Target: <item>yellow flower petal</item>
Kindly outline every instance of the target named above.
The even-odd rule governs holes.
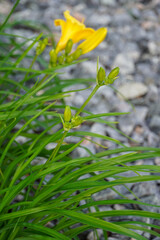
[[[66,45],[68,41],[68,40],[72,39],[73,42],[76,43],[76,37],[75,39],[76,34],[86,28],[84,24],[80,22],[69,14],[69,11],[65,11],[64,14],[66,21],[59,19],[55,20],[54,22],[56,26],[61,26],[62,32],[61,37],[57,45],[56,50],[57,53],[62,50],[65,49]]]
[[[59,19],[58,19],[54,20],[55,27],[56,26],[64,26],[65,22],[66,21]]]
[[[82,54],[84,54],[92,50],[98,46],[104,39],[107,33],[107,29],[105,28],[101,28],[96,31],[94,29],[90,28],[86,28],[84,24],[76,19],[70,15],[69,11],[65,11],[64,14],[65,19],[66,17],[66,21],[65,21],[61,19],[56,19],[54,22],[56,26],[61,26],[61,37],[56,47],[56,53],[66,48],[67,42],[71,39],[73,43],[76,43],[82,40],[86,40],[78,46],[78,49],[82,49]]]
[[[67,9],[64,13],[64,15],[66,19],[67,20],[72,22],[78,25],[82,25],[80,26],[84,27],[86,26],[75,18],[71,16],[69,11]]]
[[[105,28],[101,28],[99,29],[92,34],[83,42],[77,47],[80,49],[82,49],[82,54],[89,53],[87,52],[91,51],[99,45],[105,38],[107,33],[107,29]]]
[[[95,32],[95,30],[91,28],[85,28],[85,29],[80,31],[75,34],[74,34],[72,39],[74,43],[76,43],[82,40],[86,39]]]

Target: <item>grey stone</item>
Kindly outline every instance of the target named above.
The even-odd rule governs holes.
[[[73,99],[74,102],[77,107],[81,107],[85,101],[84,97],[82,95],[78,93],[76,93]]]
[[[147,83],[151,83],[149,84],[153,83],[154,74],[153,69],[150,63],[151,62],[139,62],[141,63],[137,63],[136,68],[137,66],[137,73],[139,73],[144,77],[145,77],[144,81]]]
[[[15,198],[14,201],[16,201],[20,202],[24,200],[24,196],[22,194],[18,194]]]
[[[107,127],[106,130],[108,136],[109,134],[109,138],[110,137],[123,142],[125,141],[125,137],[121,135],[114,129],[110,127]]]
[[[94,123],[91,128],[90,131],[90,132],[99,134],[104,135],[105,135],[106,130],[103,124],[99,123]]]
[[[123,95],[124,99],[125,98],[126,99],[132,99],[143,96],[144,95],[148,92],[148,90],[147,86],[142,83],[130,82],[131,83],[127,82],[129,83],[124,84],[118,88],[118,90],[122,95],[122,96],[119,93],[118,95],[121,99]]]
[[[155,115],[159,116],[160,114],[160,105],[157,101],[156,103],[150,105],[149,108],[148,116],[151,117]]]
[[[100,0],[101,4],[103,4],[107,6],[115,6],[116,5],[116,1],[114,0]]]
[[[113,94],[114,96],[114,92],[112,88],[105,86],[101,86],[103,87],[99,87],[101,88],[99,89],[97,94],[104,97],[105,99],[109,101],[110,100],[112,100],[110,99],[114,97]]]
[[[139,43],[145,39],[147,38],[147,32],[140,26],[136,24],[134,24],[133,23],[132,28],[130,28],[127,36],[126,37],[128,40],[135,41]]]
[[[51,150],[55,148],[57,144],[53,142],[52,144],[52,142],[48,144],[44,147],[48,150]]]
[[[158,135],[153,132],[152,132],[148,130],[144,133],[146,134],[145,137],[147,141],[147,146],[159,146],[159,139]]]
[[[19,136],[15,138],[15,141],[19,143],[19,144],[23,144],[27,142],[27,141],[30,139],[22,136]]]
[[[31,163],[31,165],[42,165],[46,163],[47,159],[43,157],[36,157]]]
[[[149,195],[145,197],[141,197],[142,202],[154,205],[157,206],[155,205],[159,206],[159,201],[160,195],[157,193],[158,189],[157,187],[157,191],[155,191],[153,195]],[[139,206],[142,210],[147,211],[153,212],[160,213],[160,209],[157,207],[142,205]],[[152,188],[152,184],[150,187]]]
[[[138,19],[141,17],[141,13],[139,9],[135,7],[133,7],[129,9],[130,13],[133,18]]]
[[[45,176],[45,180],[44,183],[47,182],[48,182],[52,179],[54,175],[52,174],[48,174]]]
[[[152,102],[157,102],[159,97],[159,93],[158,89],[154,84],[150,84],[148,87],[147,99]]]
[[[137,124],[143,123],[145,120],[147,116],[149,109],[147,107],[143,106],[138,106],[134,108],[134,112],[133,112],[135,116]]]
[[[123,52],[125,48],[125,52],[129,58],[133,59],[134,62],[138,60],[140,57],[140,50],[138,44],[136,42],[128,41],[124,41],[123,39],[123,43],[121,51]],[[123,30],[122,30],[123,32],[125,31]]]
[[[155,160],[155,164],[159,166],[160,166],[160,157],[156,157]]]
[[[134,186],[132,190],[133,190],[136,195],[140,198],[145,197],[149,197],[147,196],[153,195],[153,196],[158,192],[158,188],[155,182],[141,182],[143,183],[138,183]]]
[[[77,68],[75,73],[77,76],[78,78],[79,76],[87,78],[88,77],[92,77],[96,79],[96,74],[97,76],[96,70],[97,72],[96,62],[94,61],[87,61],[80,63],[78,68]]]
[[[97,98],[95,98],[91,99],[91,100],[88,106],[87,106],[89,111],[90,111],[95,114],[103,113],[107,113],[110,112],[110,106],[109,102],[106,101],[106,100],[99,98],[98,99],[98,95]]]
[[[158,46],[154,43],[156,42],[151,41],[149,42],[148,43],[148,47],[149,51],[152,55],[156,55],[157,54]]]
[[[99,12],[96,13],[95,11],[95,14],[90,17],[87,21],[87,25],[92,26],[96,26],[97,28],[97,26],[101,27],[103,24],[103,26],[107,26],[112,20],[110,16],[105,14],[103,14]],[[101,17],[98,16],[102,15],[101,16]],[[96,22],[95,20],[96,18]]]
[[[150,128],[160,130],[160,116],[156,115],[154,115],[151,119],[150,124]]]
[[[105,206],[100,206],[99,208],[100,212],[107,211],[112,211],[114,209],[108,205]]]
[[[90,174],[87,174],[83,175],[77,179],[80,180],[86,179],[92,176]]]
[[[122,210],[126,209],[123,205],[117,204],[115,204],[114,207],[115,210]]]
[[[90,154],[87,150],[87,149],[94,155],[96,152],[95,148],[93,144],[90,143],[92,142],[86,140],[86,141],[82,143],[84,144],[81,144],[82,147],[75,148],[77,149],[75,150],[79,157],[86,157],[90,156]]]
[[[131,112],[132,110],[131,104],[128,103],[122,99],[118,99],[117,97],[117,102],[113,108],[112,109],[113,111],[118,112]]]
[[[87,2],[90,2],[94,5],[96,6],[100,4],[100,0],[91,0]]]
[[[125,116],[121,116],[119,119],[119,127],[121,131],[128,135],[130,135],[132,132],[134,128],[135,124],[134,119],[129,115]]]
[[[11,2],[3,1],[1,1],[0,4],[0,14],[3,15],[1,14],[8,15],[12,8],[12,6]]]
[[[140,56],[140,51],[136,50],[130,51],[132,50],[128,51],[127,52],[128,57],[134,61],[134,62],[138,60]],[[131,63],[130,64],[131,66]]]
[[[131,136],[139,145],[141,142],[141,145],[144,141],[144,136],[141,134],[134,132],[132,136]]]
[[[152,21],[154,21],[152,22],[157,21],[157,17],[154,11],[150,9],[146,9],[146,10],[142,12],[142,17],[143,19],[149,21],[147,20]]]
[[[121,26],[125,27],[123,26],[128,25],[132,23],[132,19],[130,15],[126,12],[118,12],[114,17],[112,21],[112,25],[115,26]]]
[[[135,197],[132,195],[133,194],[128,191],[127,187],[128,188],[131,189],[135,183],[126,183],[125,185],[121,185],[118,185],[118,183],[115,187],[114,185],[114,189],[115,189],[121,193],[122,194],[126,196],[132,197],[130,198],[132,199]],[[123,178],[124,177],[126,178],[133,177],[137,176],[137,173],[133,171],[128,170],[127,172],[119,173],[118,176]],[[111,181],[115,180],[113,177],[111,177],[109,178],[107,179]],[[125,186],[126,184],[127,188],[126,188]],[[117,196],[118,197],[119,197],[118,193]]]
[[[108,200],[115,199],[117,196],[117,194],[112,190],[108,188],[109,189],[103,190],[92,195],[93,199],[96,201],[104,200]]]

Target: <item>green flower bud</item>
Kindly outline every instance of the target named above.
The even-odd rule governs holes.
[[[57,54],[54,49],[52,49],[49,54],[50,54],[50,61],[52,64],[56,64],[57,62]]]
[[[73,127],[77,127],[77,126],[81,125],[81,124],[83,121],[82,117],[78,116],[76,116],[72,118],[71,122]]]
[[[72,116],[70,106],[66,106],[65,108],[64,115],[64,122],[69,122],[70,121]]]
[[[73,59],[75,60],[79,58],[82,54],[82,49],[78,48],[73,54]]]
[[[117,68],[112,69],[108,76],[109,79],[113,79],[116,78],[119,73],[119,69],[120,71],[119,67],[115,67]]]
[[[71,52],[73,44],[73,42],[70,38],[70,41],[69,39],[66,45],[65,52],[66,56],[67,55]]]
[[[71,56],[67,56],[65,61],[66,63],[70,63],[74,60],[73,57],[74,56],[69,55]]]
[[[44,38],[46,39],[43,39],[43,43],[46,45],[48,45],[48,38]]]
[[[112,84],[114,83],[115,79],[109,79],[107,76],[105,79],[105,85]]]
[[[101,66],[99,70],[98,69],[97,78],[97,83],[98,85],[102,85],[105,79],[106,75],[105,71]]]
[[[106,85],[114,83],[114,82],[118,77],[119,71],[119,67],[117,67],[113,69],[105,79],[105,83]]]
[[[63,126],[64,131],[68,131],[72,128],[72,124],[69,122],[65,122],[64,121]]]
[[[48,39],[46,38],[40,41],[39,42],[36,49],[36,54],[37,56],[41,54],[45,49],[48,43]]]
[[[62,65],[64,62],[64,56],[59,56],[58,59],[59,64]]]

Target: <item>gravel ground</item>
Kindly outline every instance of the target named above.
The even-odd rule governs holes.
[[[113,67],[120,66],[120,76],[114,85],[123,95],[129,102],[124,101],[124,99],[110,88],[106,87],[102,87],[87,107],[91,111],[95,113],[110,112],[116,111],[125,112],[131,111],[131,114],[122,117],[113,117],[109,120],[115,120],[119,122],[117,126],[120,130],[134,139],[137,143],[132,142],[127,139],[107,126],[101,124],[95,123],[91,126],[82,126],[88,131],[97,132],[120,140],[128,146],[136,145],[158,147],[160,146],[160,58],[160,1],[158,0],[93,0],[84,1],[72,0],[21,0],[19,5],[12,18],[19,20],[23,19],[36,20],[50,27],[59,38],[60,29],[55,28],[53,24],[54,19],[63,17],[63,12],[68,9],[74,17],[85,18],[85,24],[96,29],[100,27],[108,27],[108,34],[105,40],[93,51],[87,54],[89,60],[78,65],[67,68],[65,77],[69,78],[78,77],[88,77],[95,78],[96,74],[96,58],[100,55],[100,64],[109,72]],[[159,186],[160,182],[146,183],[133,184],[129,186],[141,200],[150,203],[159,204],[160,195]],[[73,94],[66,100],[68,104],[79,107],[82,104],[91,90],[87,90],[85,92]],[[94,196],[96,200],[112,198],[117,198],[116,193],[108,190]],[[0,2],[0,13],[7,14],[12,5],[10,1],[5,0]],[[14,29],[15,33],[23,34],[29,37],[35,34],[31,29]],[[133,197],[123,186],[118,186],[117,190],[131,198]],[[146,160],[145,164],[149,164],[160,165],[160,157],[153,160]],[[94,145],[88,143],[87,147],[94,153],[98,150]],[[126,240],[130,238],[121,238],[116,235],[108,238],[111,240],[116,240],[121,239]],[[77,149],[77,155],[83,156],[87,153]],[[85,239],[93,240],[93,234],[89,233]],[[157,240],[160,238],[152,238],[147,232],[146,238]],[[115,144],[108,144],[108,147],[115,148]],[[103,234],[100,230],[99,234],[103,240]],[[149,210],[145,205],[142,210]],[[119,209],[122,207],[118,205],[114,209]],[[137,164],[143,164],[143,160]],[[132,102],[134,109],[130,106]]]

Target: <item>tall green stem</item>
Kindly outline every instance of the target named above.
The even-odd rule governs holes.
[[[41,85],[45,80],[48,76],[48,74],[46,74],[37,85],[36,87]]]
[[[50,161],[53,162],[55,157],[56,157],[58,151],[62,144],[64,139],[66,136],[68,132],[69,131],[64,131],[63,135],[62,136],[62,137],[58,143],[56,147],[52,153],[50,157],[46,163]]]
[[[42,169],[40,170],[42,171],[49,161],[54,162],[55,157],[56,157],[58,151],[62,144],[64,139],[66,136],[68,132],[69,131],[64,131],[64,132],[62,136],[62,137],[53,151],[51,155],[44,165]],[[35,195],[36,197],[40,189],[45,178],[45,176],[43,176],[40,182],[36,191]]]
[[[38,55],[35,55],[29,67],[29,70],[31,70],[34,64],[37,59]],[[23,84],[26,80],[29,74],[29,73],[28,71],[25,75],[24,79],[21,81],[21,84]]]
[[[90,100],[94,95],[96,93],[100,86],[98,85],[97,84],[87,99],[76,113],[75,116],[79,115],[82,111],[86,105],[87,105]]]

